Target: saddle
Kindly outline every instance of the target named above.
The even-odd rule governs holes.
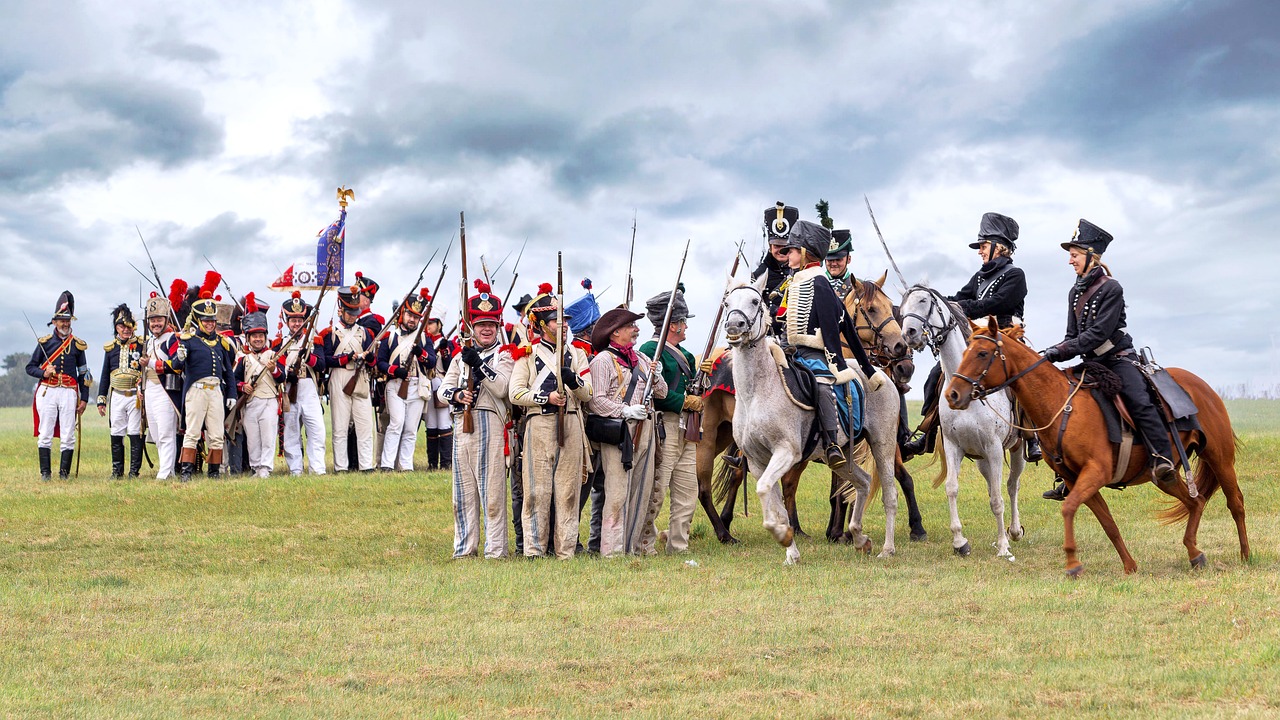
[[[794,356],[776,344],[770,346],[787,395],[794,405],[807,411],[816,411],[817,392],[829,392],[829,386],[834,390],[837,412],[841,427],[847,437],[855,440],[861,437],[865,407],[865,396],[861,384],[854,379],[831,386],[819,382],[814,371],[805,365],[794,362]],[[813,434],[816,439],[816,429]]]

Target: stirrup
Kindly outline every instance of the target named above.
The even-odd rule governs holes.
[[[743,465],[744,455],[740,453],[736,455],[731,455],[726,453],[722,457],[722,461],[728,466],[735,469],[741,469]]]
[[[847,464],[844,454],[838,444],[833,443],[826,446],[825,453],[828,466],[833,469],[837,469]]]
[[[1042,494],[1042,498],[1049,500],[1060,501],[1064,501],[1068,494],[1065,482],[1059,481],[1055,483],[1054,487]]]
[[[1153,457],[1153,465],[1151,471],[1154,483],[1163,484],[1173,481],[1177,476],[1177,466],[1166,458],[1157,455]]]

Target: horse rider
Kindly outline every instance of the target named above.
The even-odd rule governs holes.
[[[1078,357],[1104,366],[1116,374],[1122,382],[1121,396],[1150,454],[1151,474],[1156,483],[1165,483],[1177,478],[1169,435],[1158,414],[1127,328],[1123,288],[1111,275],[1109,268],[1102,263],[1102,256],[1113,238],[1108,232],[1082,218],[1070,241],[1060,244],[1068,253],[1068,261],[1078,277],[1068,294],[1068,316],[1064,341],[1044,349],[1044,357],[1054,363]],[[1065,483],[1060,482],[1043,496],[1047,499],[1063,500],[1067,493]]]
[[[842,300],[851,292],[857,282],[849,262],[852,250],[851,231],[846,229],[837,229],[831,231],[832,238],[829,250],[825,260],[826,276],[837,296]]]
[[[129,477],[135,478],[139,475],[143,459],[144,449],[142,434],[142,400],[139,396],[142,373],[143,342],[135,335],[136,323],[129,305],[122,303],[112,310],[111,315],[115,333],[113,339],[104,345],[104,362],[99,377],[99,391],[96,404],[99,415],[105,417],[110,407],[109,429],[112,464],[111,478],[116,479],[124,476],[125,435],[129,437]]]
[[[194,473],[198,445],[203,431],[208,452],[208,477],[217,477],[222,463],[225,438],[225,414],[236,401],[237,389],[233,374],[235,354],[231,341],[217,332],[218,305],[208,291],[202,291],[199,299],[191,303],[190,313],[195,319],[196,329],[174,338],[166,350],[174,368],[183,372],[183,390],[185,417],[185,429],[179,467],[180,481],[189,481]]]
[[[785,335],[786,330],[778,311],[786,291],[787,281],[792,272],[788,265],[786,243],[793,226],[799,219],[799,210],[780,201],[773,207],[764,210],[764,223],[768,249],[761,262],[750,276],[753,282],[763,275],[767,275],[764,297],[771,312],[771,322],[768,327],[769,333],[778,336]]]
[[[831,232],[819,224],[800,220],[790,226],[785,243],[788,265],[792,272],[779,313],[784,321],[786,344],[794,349],[794,363],[812,370],[820,386],[815,397],[827,464],[832,468],[839,468],[847,462],[838,442],[839,423],[835,396],[836,372],[847,373],[847,367],[840,342],[842,334],[861,370],[870,381],[877,377],[862,347],[852,321],[827,279],[823,262],[831,243]],[[878,388],[869,384],[870,391]]]
[[[296,290],[281,305],[289,338],[276,338],[271,346],[277,354],[277,363],[282,367],[284,384],[292,392],[286,394],[287,401],[281,415],[282,431],[282,447],[286,465],[292,476],[302,475],[304,455],[302,433],[306,432],[305,454],[311,474],[326,475],[325,436],[319,384],[324,372],[323,348],[316,348],[318,338],[306,336],[309,317],[315,308],[301,297],[301,292]],[[284,353],[280,352],[287,342],[290,346]]]
[[[947,299],[957,303],[968,319],[976,319],[994,316],[1002,329],[1022,322],[1027,286],[1024,271],[1012,263],[1019,232],[1018,222],[1000,213],[987,212],[981,218],[977,241],[969,244],[970,249],[976,250],[983,264],[963,288]],[[923,418],[916,437],[903,445],[901,449],[904,461],[920,454],[934,451],[938,426],[938,403],[941,390],[941,363],[934,366],[924,386]],[[1039,444],[1034,438],[1026,440],[1026,458],[1033,462],[1041,459]]]
[[[54,326],[54,332],[37,339],[37,345],[26,367],[27,374],[39,380],[33,405],[37,430],[39,463],[42,480],[51,480],[51,450],[53,437],[60,437],[60,479],[67,479],[70,475],[73,456],[77,442],[76,429],[79,418],[87,405],[92,379],[86,357],[87,343],[72,334],[71,323],[74,319],[74,298],[70,291],[63,291],[58,299],[53,316],[48,325]]]
[[[174,293],[171,286],[171,297],[166,297],[153,292],[146,304],[145,317],[148,333],[144,347],[143,393],[148,431],[157,449],[157,480],[168,479],[177,470],[178,452],[183,435],[181,431],[182,373],[174,367],[166,349],[175,345],[173,341],[176,331],[171,321],[173,310],[172,301],[176,299],[181,302],[183,293]]]
[[[380,375],[387,377],[384,392],[384,405],[388,414],[379,466],[381,470],[389,472],[394,470],[413,471],[418,427],[426,405],[433,401],[431,383],[436,360],[434,347],[429,340],[425,341],[418,328],[430,298],[428,288],[421,288],[418,293],[410,296],[396,309],[397,332],[390,333],[379,346],[377,364]],[[403,385],[407,385],[404,400],[399,397]]]

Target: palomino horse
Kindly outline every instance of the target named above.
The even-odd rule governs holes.
[[[764,526],[786,550],[785,562],[793,565],[800,557],[778,482],[781,476],[802,460],[822,457],[821,449],[814,447],[807,458],[802,456],[814,419],[814,412],[797,407],[790,399],[776,365],[777,344],[766,336],[770,315],[763,294],[767,278],[763,276],[753,284],[735,284],[726,295],[724,328],[727,340],[734,351],[732,373],[736,395],[732,434],[751,467],[757,469],[757,493],[761,502]],[[880,554],[882,558],[894,554],[894,531],[898,497],[891,472],[896,446],[896,430],[898,419],[898,393],[882,372],[877,371],[876,390],[867,389],[865,426],[882,485],[882,496],[886,514],[886,538]],[[855,546],[863,547],[871,541],[862,533],[861,522],[870,490],[870,477],[852,461],[839,470],[844,481],[852,483],[856,491],[854,511],[848,527]]]
[[[728,470],[722,478],[713,478],[715,460],[731,443],[735,398],[730,390],[713,386],[703,397],[702,425],[703,439],[697,450],[697,473],[699,481],[699,500],[721,543],[736,543],[729,530],[734,517],[734,499],[745,478],[745,472]],[[892,302],[882,290],[886,275],[874,281],[860,281],[844,299],[846,310],[853,318],[860,339],[873,363],[892,371],[895,380],[909,381],[912,370],[909,347],[903,341],[894,315]],[[911,540],[923,540],[927,538],[915,495],[913,479],[895,454],[894,472],[907,506]],[[850,505],[841,492],[843,481],[833,472],[830,499],[832,509],[826,535],[829,541],[848,541],[852,538],[844,532]],[[780,481],[792,528],[803,536],[794,499],[799,481],[808,462],[804,461],[785,473]],[[723,509],[717,514],[714,505],[724,499]],[[731,357],[726,357],[725,363],[731,365]],[[846,349],[846,358],[852,354]]]
[[[1020,521],[1018,501],[1019,480],[1025,466],[1021,436],[1014,426],[1013,404],[1008,393],[997,393],[982,401],[982,405],[959,410],[939,404],[942,441],[937,453],[944,459],[939,481],[945,476],[945,488],[950,511],[953,552],[964,557],[971,553],[971,545],[963,533],[958,510],[959,472],[964,457],[972,458],[986,481],[991,511],[996,521],[996,556],[1013,560],[1008,541],[1021,539],[1024,533]],[[903,336],[917,351],[927,345],[940,360],[944,377],[948,377],[959,368],[970,326],[964,314],[933,289],[916,284],[905,293],[901,306]],[[1005,530],[1004,509],[1000,485],[1006,450],[1010,450],[1007,490],[1012,511],[1011,525]]]
[[[1134,572],[1137,567],[1099,490],[1118,481],[1127,486],[1149,481],[1147,450],[1135,444],[1127,466],[1117,474],[1118,450],[1110,443],[1103,413],[1090,392],[1079,393],[1081,384],[1020,342],[1021,328],[997,332],[995,319],[989,319],[987,328],[975,329],[959,368],[946,388],[945,397],[952,408],[963,409],[976,400],[1010,386],[1038,432],[1047,462],[1071,489],[1062,506],[1067,575],[1075,577],[1084,569],[1078,558],[1073,522],[1080,504],[1089,506],[1122,559],[1125,574]],[[1203,567],[1206,555],[1196,547],[1197,530],[1207,501],[1220,486],[1236,525],[1242,560],[1249,557],[1244,504],[1234,466],[1237,441],[1222,399],[1199,377],[1182,369],[1168,368],[1168,372],[1192,398],[1198,410],[1199,430],[1179,433],[1185,448],[1197,456],[1194,477],[1196,496],[1181,479],[1156,486],[1179,502],[1161,515],[1166,522],[1188,519],[1183,539],[1192,567]]]

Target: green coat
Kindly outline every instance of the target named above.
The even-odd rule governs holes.
[[[668,386],[668,392],[665,398],[655,399],[654,404],[657,410],[665,412],[680,412],[683,408],[686,385],[693,378],[684,376],[675,360],[669,354],[664,352],[660,359],[662,370],[662,375]],[[654,357],[658,347],[657,339],[652,339],[639,346],[638,351],[650,357]],[[681,346],[674,347],[683,355],[691,372],[697,373],[698,363],[688,351]]]

